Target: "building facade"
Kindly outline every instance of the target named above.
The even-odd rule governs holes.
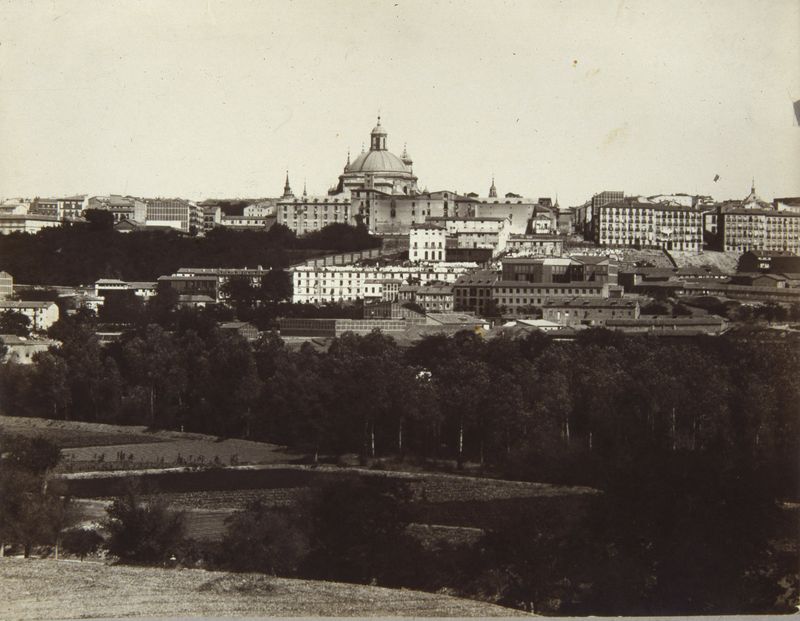
[[[371,281],[382,280],[398,280],[406,284],[423,284],[431,282],[453,283],[463,274],[478,267],[473,263],[422,263],[416,264],[377,267],[343,266],[299,266],[290,269],[293,287],[292,302],[300,303],[352,302],[359,299],[365,299],[368,280],[371,287],[375,286]]]
[[[601,246],[618,247],[659,248],[670,250],[697,252],[702,251],[703,239],[703,211],[696,208],[635,202],[614,202],[602,205],[595,210],[593,220],[594,241]]]
[[[437,262],[441,262],[446,261],[446,250],[447,232],[445,228],[434,223],[412,224],[409,236],[409,261],[414,262],[426,261]]]
[[[622,299],[608,299],[582,296],[560,300],[549,300],[544,302],[542,306],[543,319],[554,322],[564,327],[593,326],[604,326],[608,320],[629,320],[638,319],[640,312],[638,300]]]
[[[800,213],[767,209],[742,209],[719,212],[718,217],[719,236],[722,243],[722,251],[744,253],[750,251],[786,251],[800,254]]]

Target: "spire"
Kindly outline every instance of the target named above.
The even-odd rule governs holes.
[[[286,178],[285,182],[283,198],[289,198],[294,196],[292,192],[289,180],[289,174],[287,169],[286,174]]]
[[[401,157],[401,161],[408,166],[410,166],[414,163],[407,151],[407,146],[404,142],[404,148]]]
[[[751,193],[755,195],[755,186],[754,177],[752,177],[751,180]]]
[[[489,197],[496,198],[497,196],[497,191],[495,185],[495,181],[494,174],[492,174],[492,181],[491,186],[489,192]]]
[[[303,195],[303,197],[305,197],[307,196],[306,181],[304,178]]]

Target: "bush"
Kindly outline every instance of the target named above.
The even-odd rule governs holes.
[[[108,516],[104,526],[110,534],[106,547],[110,553],[116,556],[123,562],[138,563],[154,563],[167,561],[184,539],[185,522],[184,513],[172,511],[165,502],[158,500],[148,503],[140,503],[132,492],[124,497],[117,498],[107,510]]]
[[[82,528],[74,528],[64,532],[62,536],[62,547],[64,551],[78,556],[82,560],[88,555],[98,550],[103,540],[102,536],[94,529]]]
[[[242,510],[227,519],[227,531],[221,547],[221,564],[228,569],[239,571],[261,572],[275,575],[288,576],[296,575],[309,550],[308,536],[287,513],[268,509],[258,499]]]

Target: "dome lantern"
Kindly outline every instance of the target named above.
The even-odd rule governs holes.
[[[386,139],[387,133],[381,125],[381,120],[379,115],[377,119],[377,124],[373,129],[371,133],[371,151],[381,151],[386,150]]]

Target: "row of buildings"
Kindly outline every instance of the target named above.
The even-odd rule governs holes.
[[[42,229],[60,226],[69,223],[85,221],[84,216],[88,210],[106,211],[111,214],[115,229],[121,232],[144,230],[170,229],[188,233],[202,233],[218,226],[251,230],[265,230],[275,222],[275,199],[262,199],[243,206],[240,214],[232,215],[225,214],[218,203],[211,201],[199,204],[182,198],[145,198],[117,195],[91,196],[82,195],[64,198],[9,199],[0,203],[0,234],[17,232],[36,233]]]
[[[768,204],[757,195],[754,183],[750,192],[742,201],[714,202],[709,196],[665,195],[646,197],[625,197],[622,191],[608,191],[598,194],[574,211],[576,228],[588,239],[602,247],[623,247],[656,248],[697,253],[705,248],[739,254],[752,250],[800,252],[800,198],[779,198]]]

